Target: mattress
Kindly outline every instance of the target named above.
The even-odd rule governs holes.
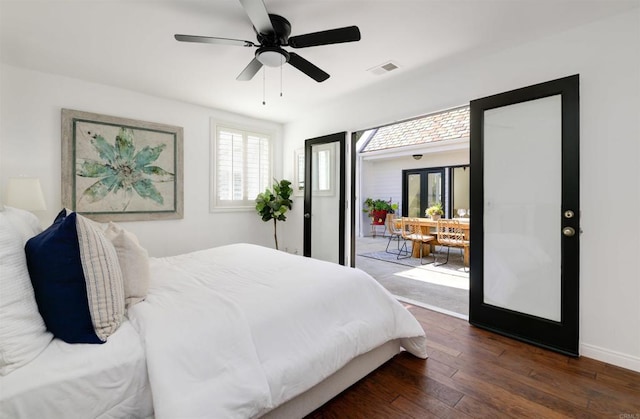
[[[127,320],[105,343],[100,345],[82,344],[68,344],[55,338],[36,359],[8,375],[0,377],[0,418],[139,418],[152,417],[153,411],[144,351],[138,334]]]

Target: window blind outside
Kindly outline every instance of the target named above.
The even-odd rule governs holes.
[[[251,133],[244,131],[218,127],[216,138],[216,168],[215,173],[216,197],[215,201],[216,207],[253,207],[257,195],[270,185],[271,175],[271,141],[269,136],[262,134]]]

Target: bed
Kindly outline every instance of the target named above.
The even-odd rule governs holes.
[[[249,244],[240,243],[164,258],[147,258],[149,280],[144,299],[130,304],[117,328],[101,344],[67,343],[51,334],[34,313],[41,296],[30,302],[28,313],[35,326],[29,336],[20,336],[18,341],[39,340],[32,351],[3,371],[0,364],[0,417],[66,417],[74,411],[74,417],[239,418],[263,417],[292,418],[303,417],[404,349],[421,358],[427,358],[424,331],[412,315],[372,278],[362,271]],[[20,260],[18,249],[35,231],[18,225],[5,211],[0,212],[0,225],[4,238],[12,236],[13,250],[1,253],[3,291],[18,275],[3,266],[11,254]],[[0,299],[0,357],[11,350],[11,339],[6,339],[5,320],[25,318],[11,313],[11,305]],[[38,293],[38,282],[32,278],[33,290],[23,290],[22,303]],[[123,259],[119,259],[125,284],[131,270]],[[3,239],[2,249],[11,247]]]

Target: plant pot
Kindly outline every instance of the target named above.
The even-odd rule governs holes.
[[[387,211],[385,210],[372,210],[370,214],[370,215],[372,219],[372,225],[384,225],[386,220]]]
[[[441,217],[441,215],[439,214],[434,214],[430,216],[433,221],[436,221],[440,219]]]

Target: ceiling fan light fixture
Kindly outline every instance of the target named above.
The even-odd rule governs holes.
[[[265,66],[272,67],[279,67],[288,62],[289,58],[289,54],[284,50],[280,48],[276,47],[261,47],[256,52],[256,56],[257,60]]]
[[[287,19],[279,15],[268,13],[264,4],[264,0],[239,0],[253,26],[259,44],[246,40],[218,37],[175,34],[174,37],[177,41],[214,44],[220,44],[247,47],[258,47],[254,57],[236,78],[236,80],[243,81],[251,80],[263,66],[280,67],[287,63],[317,82],[323,82],[331,76],[315,65],[294,52],[287,52],[281,47],[289,47],[294,49],[360,41],[361,35],[358,26],[350,26],[319,31],[290,37],[291,31],[291,24]]]

